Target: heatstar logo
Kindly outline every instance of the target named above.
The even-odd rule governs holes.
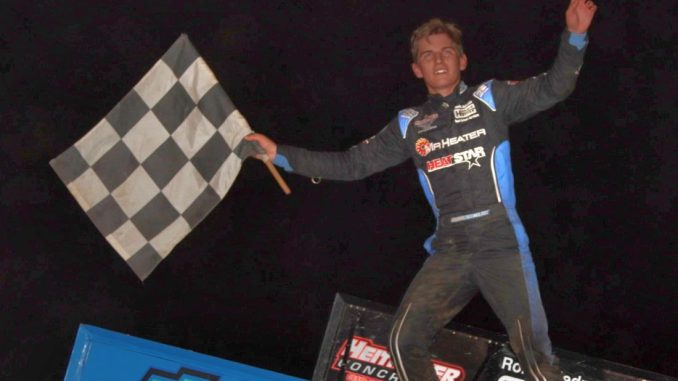
[[[354,336],[352,340],[348,355],[349,361],[344,365],[344,360],[347,343],[345,340],[338,350],[331,366],[332,370],[339,371],[345,366],[347,381],[399,381],[392,362],[390,354],[387,349],[383,346],[375,344],[373,340],[356,336]],[[465,373],[462,367],[433,359],[433,366],[436,373],[441,381],[463,381],[465,377]]]
[[[486,129],[479,129],[462,135],[449,138],[445,138],[437,142],[429,142],[427,139],[423,138],[418,139],[415,143],[415,148],[418,154],[423,157],[434,151],[450,147],[460,143],[475,139],[486,135]]]
[[[480,167],[481,165],[478,160],[487,156],[482,146],[480,146],[465,151],[445,156],[435,159],[426,162],[427,172],[432,172],[441,169],[464,163],[467,163],[469,171],[474,166]]]

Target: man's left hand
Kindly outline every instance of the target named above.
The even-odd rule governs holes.
[[[569,31],[576,33],[586,33],[591,23],[597,8],[594,2],[590,0],[571,0],[567,10],[566,11],[566,24]]]

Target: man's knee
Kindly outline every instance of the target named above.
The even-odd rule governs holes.
[[[401,318],[396,320],[392,327],[389,340],[389,348],[392,354],[406,358],[421,358],[428,356],[428,348],[429,342],[427,333],[422,329],[422,325],[410,320],[404,320]]]

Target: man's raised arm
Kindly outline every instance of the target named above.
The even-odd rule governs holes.
[[[492,93],[492,102],[496,104],[496,108],[505,123],[509,125],[523,120],[539,112],[547,109],[566,98],[574,89],[581,68],[588,40],[587,32],[590,26],[597,7],[591,0],[571,0],[565,14],[566,29],[561,36],[561,41],[557,56],[552,67],[546,73],[521,81],[489,81],[484,84]]]
[[[259,143],[273,163],[289,172],[296,173],[307,177],[346,181],[358,180],[402,162],[409,158],[409,153],[406,147],[406,143],[399,130],[397,119],[394,119],[376,135],[359,143],[344,151],[332,152],[311,151],[306,149],[283,145],[279,146],[266,136],[255,133],[244,138]]]

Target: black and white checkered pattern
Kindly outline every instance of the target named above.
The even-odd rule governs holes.
[[[128,94],[91,130],[71,147],[49,163],[104,237],[126,261],[139,278],[145,279],[159,263],[226,195],[247,156],[259,151],[255,144],[241,139],[252,131],[247,122],[234,106],[205,62],[185,35],[181,35],[165,54]]]

